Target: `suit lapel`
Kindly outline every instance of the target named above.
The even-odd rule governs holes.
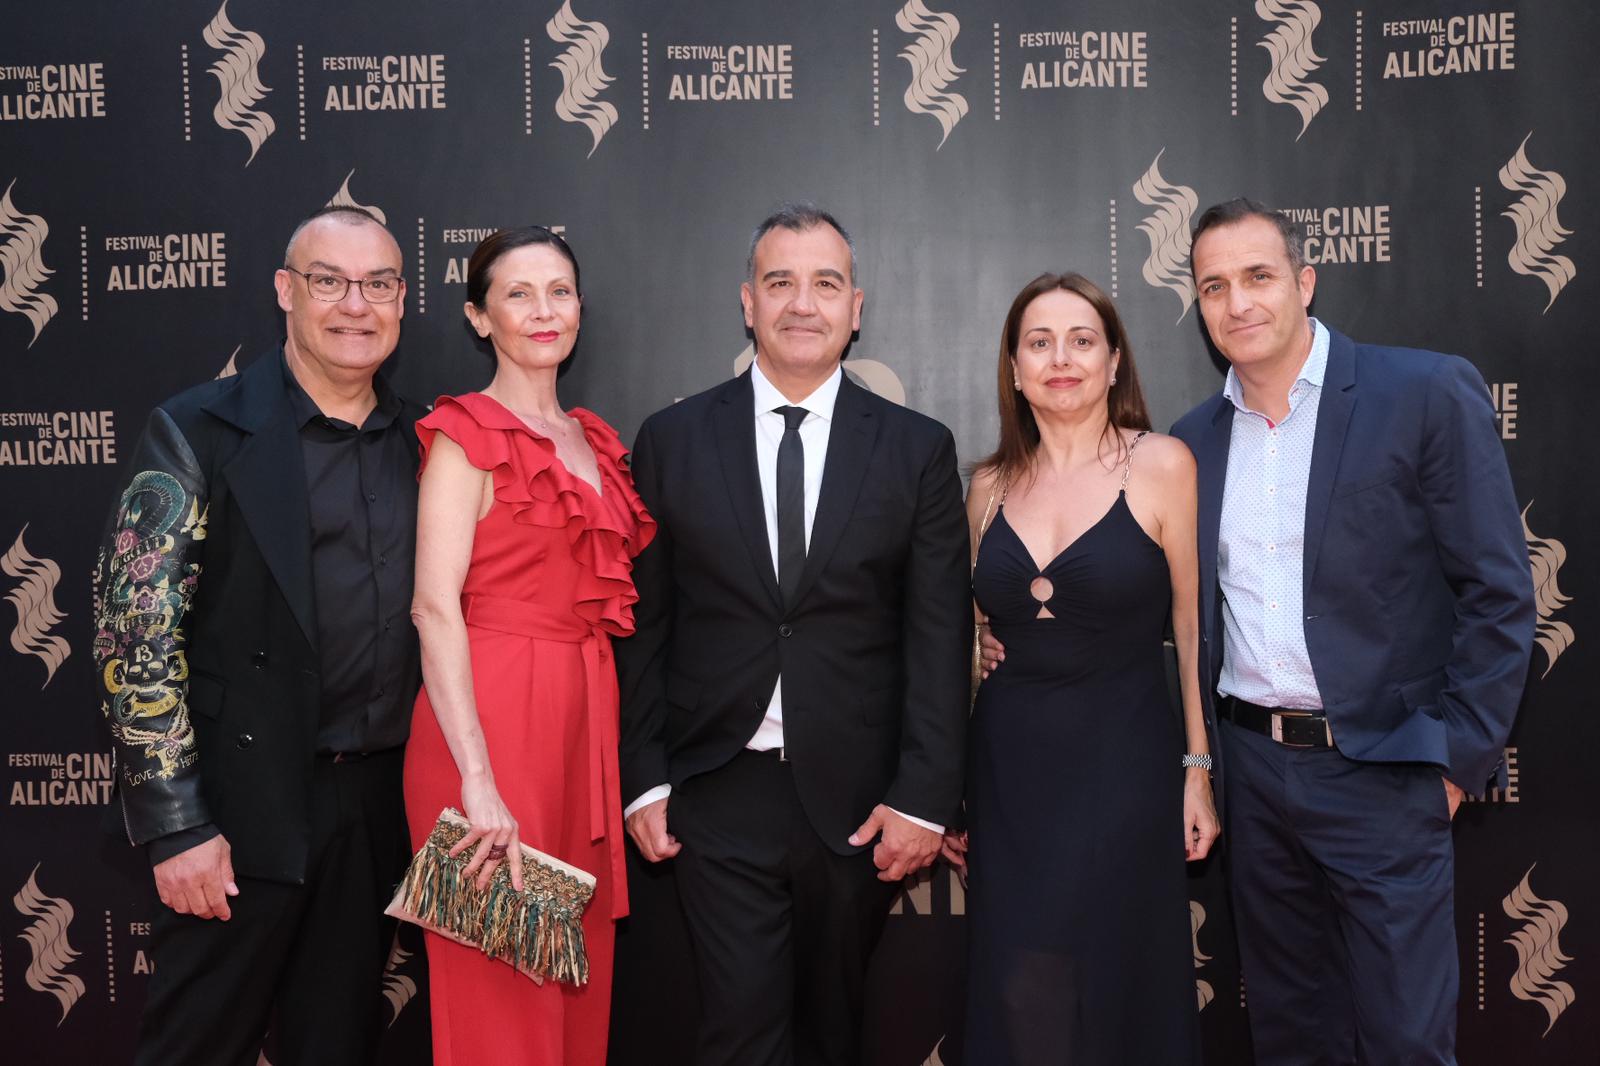
[[[775,605],[781,607],[781,598],[771,552],[756,461],[753,391],[748,370],[731,384],[713,413],[718,452],[733,511],[741,536],[760,581]]]
[[[1219,395],[1214,401],[1216,407],[1196,446],[1198,506],[1197,526],[1202,618],[1215,618],[1218,583],[1218,557],[1220,534],[1220,518],[1225,489],[1234,407],[1225,397]]]
[[[813,519],[805,569],[792,607],[802,602],[837,545],[848,522],[870,461],[880,422],[865,401],[866,392],[844,376],[836,401],[816,512]]]
[[[1309,593],[1323,537],[1335,476],[1338,471],[1348,428],[1356,401],[1354,346],[1348,338],[1330,330],[1330,344],[1322,391],[1319,401],[1311,464],[1308,479],[1304,526],[1303,589]]]
[[[258,359],[240,375],[239,387],[208,406],[207,410],[249,434],[224,469],[231,492],[256,544],[310,645],[317,646],[317,633],[311,560],[309,501],[299,441],[284,381],[281,352],[276,349]]]

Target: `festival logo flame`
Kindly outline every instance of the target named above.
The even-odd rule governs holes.
[[[1204,954],[1199,946],[1198,935],[1200,928],[1204,925],[1207,916],[1204,908],[1198,901],[1190,900],[1192,946],[1195,970],[1202,969],[1205,963],[1211,961],[1212,956]],[[1207,981],[1197,977],[1196,981],[1197,1003],[1197,1010],[1203,1010],[1215,997],[1213,986]]]
[[[219,81],[219,99],[213,110],[214,119],[221,128],[239,130],[252,145],[247,167],[264,143],[275,132],[275,122],[268,113],[253,109],[271,90],[261,82],[258,70],[265,48],[263,38],[256,32],[238,30],[228,19],[225,1],[202,33],[207,45],[225,54],[207,69]]]
[[[945,1066],[944,1061],[941,1055],[941,1049],[944,1042],[947,1037],[942,1035],[941,1037],[921,1066]]]
[[[50,295],[36,290],[54,271],[44,266],[42,259],[42,246],[49,233],[49,226],[42,217],[19,212],[10,195],[16,182],[14,178],[0,197],[0,309],[24,314],[33,326],[33,336],[29,343],[30,348],[58,309],[57,301]]]
[[[1257,45],[1268,50],[1271,66],[1262,87],[1265,96],[1270,102],[1289,104],[1295,108],[1303,121],[1297,142],[1329,99],[1329,94],[1321,84],[1305,79],[1325,61],[1313,50],[1312,33],[1321,21],[1319,6],[1310,0],[1256,0],[1255,11],[1261,19],[1279,24]]]
[[[1519,884],[1501,902],[1507,916],[1527,923],[1504,942],[1516,948],[1519,966],[1508,984],[1512,994],[1521,1000],[1540,1003],[1550,1019],[1543,1035],[1547,1035],[1563,1012],[1574,1002],[1575,993],[1570,983],[1553,979],[1555,974],[1573,959],[1561,951],[1558,938],[1569,917],[1568,909],[1560,901],[1540,899],[1531,889],[1530,878],[1534,866],[1530,866]]]
[[[225,364],[214,380],[218,380],[238,375],[237,356],[242,347],[242,344],[236,346]]]
[[[382,992],[391,1009],[390,1027],[397,1021],[402,1011],[418,991],[416,982],[400,970],[414,954],[402,947],[398,930],[393,940],[390,954],[384,971]]]
[[[1134,185],[1132,191],[1140,202],[1155,209],[1139,223],[1138,229],[1148,237],[1151,251],[1142,268],[1142,275],[1151,286],[1170,289],[1179,296],[1184,308],[1176,321],[1181,321],[1193,304],[1195,291],[1189,268],[1191,220],[1198,206],[1196,191],[1188,186],[1168,184],[1158,169],[1164,148],[1157,155],[1148,169]]]
[[[930,11],[921,0],[910,0],[895,16],[896,26],[917,38],[898,54],[910,64],[912,75],[903,97],[905,105],[911,112],[932,115],[944,131],[937,149],[941,148],[956,125],[968,113],[968,103],[963,95],[946,90],[965,71],[953,63],[952,46],[960,31],[959,21],[951,14]]]
[[[591,157],[605,135],[618,119],[617,108],[608,102],[596,98],[614,79],[605,73],[602,66],[602,54],[609,41],[609,31],[602,23],[579,20],[572,11],[571,0],[564,0],[562,7],[545,26],[548,36],[558,43],[566,43],[568,47],[551,66],[561,71],[563,90],[556,103],[556,114],[565,121],[585,124],[591,134],[594,144],[586,157]]]
[[[69,641],[48,631],[67,616],[55,604],[55,592],[61,577],[60,567],[52,560],[34,557],[24,544],[25,524],[12,546],[0,560],[0,571],[20,580],[21,584],[7,593],[6,600],[16,609],[18,620],[10,638],[11,646],[21,653],[35,656],[43,662],[47,672],[43,688],[49,684],[58,668],[72,652]]]
[[[1516,241],[1506,260],[1515,272],[1542,280],[1551,294],[1545,308],[1546,313],[1566,285],[1575,278],[1576,268],[1571,259],[1553,252],[1573,232],[1562,226],[1557,216],[1557,209],[1567,190],[1564,178],[1558,172],[1541,170],[1531,164],[1524,150],[1532,134],[1531,130],[1514,154],[1498,172],[1499,181],[1508,190],[1523,195],[1501,215],[1512,219],[1516,230]]]
[[[1536,642],[1546,655],[1547,666],[1541,678],[1546,677],[1559,657],[1574,643],[1575,634],[1569,623],[1553,620],[1553,615],[1571,601],[1571,597],[1562,593],[1557,584],[1559,571],[1566,561],[1567,552],[1563,542],[1550,538],[1541,538],[1534,534],[1528,524],[1527,515],[1533,504],[1532,500],[1522,512],[1522,522],[1530,561],[1537,613]]]
[[[85,992],[85,985],[82,979],[65,971],[80,954],[67,941],[68,929],[76,913],[67,900],[46,895],[38,886],[36,877],[41,864],[36,864],[27,881],[12,899],[19,914],[35,919],[19,937],[28,944],[33,959],[25,974],[25,981],[30,988],[53,995],[62,1009],[58,1027]]]
[[[354,172],[353,167],[344,180],[338,192],[327,202],[326,207],[334,207],[353,208],[367,212],[377,219],[380,223],[387,224],[386,213],[376,206],[361,204],[354,199],[349,189],[349,184]]]

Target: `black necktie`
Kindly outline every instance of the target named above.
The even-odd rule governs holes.
[[[804,451],[799,432],[800,425],[808,413],[803,407],[783,406],[774,409],[785,418],[785,430],[778,447],[776,478],[776,494],[778,570],[780,588],[786,606],[792,606],[806,560],[805,515]]]

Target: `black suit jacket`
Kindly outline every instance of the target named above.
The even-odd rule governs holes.
[[[748,373],[653,415],[641,428],[633,457],[633,480],[659,526],[656,539],[635,562],[637,633],[618,645],[623,721],[622,770],[625,803],[662,783],[676,784],[728,762],[749,742],[782,674],[785,744],[803,808],[826,844],[843,855],[854,851],[846,840],[878,803],[939,824],[955,821],[961,801],[971,628],[968,538],[952,437],[945,426],[843,381],[839,389],[805,571],[793,606],[784,608],[769,548],[756,463],[754,395]]]
[[[309,795],[319,719],[320,689],[307,491],[301,449],[278,350],[274,348],[234,377],[199,385],[163,403],[152,413],[132,459],[100,558],[96,583],[95,663],[118,766],[117,785],[128,838],[136,845],[211,822],[228,838],[237,874],[290,882],[303,881],[309,840]],[[407,402],[399,419],[415,450],[414,423],[426,410]]]

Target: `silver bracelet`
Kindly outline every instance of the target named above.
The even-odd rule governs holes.
[[[1212,757],[1209,753],[1203,754],[1186,753],[1182,757],[1182,766],[1186,768],[1193,767],[1198,767],[1210,772],[1213,765]]]

